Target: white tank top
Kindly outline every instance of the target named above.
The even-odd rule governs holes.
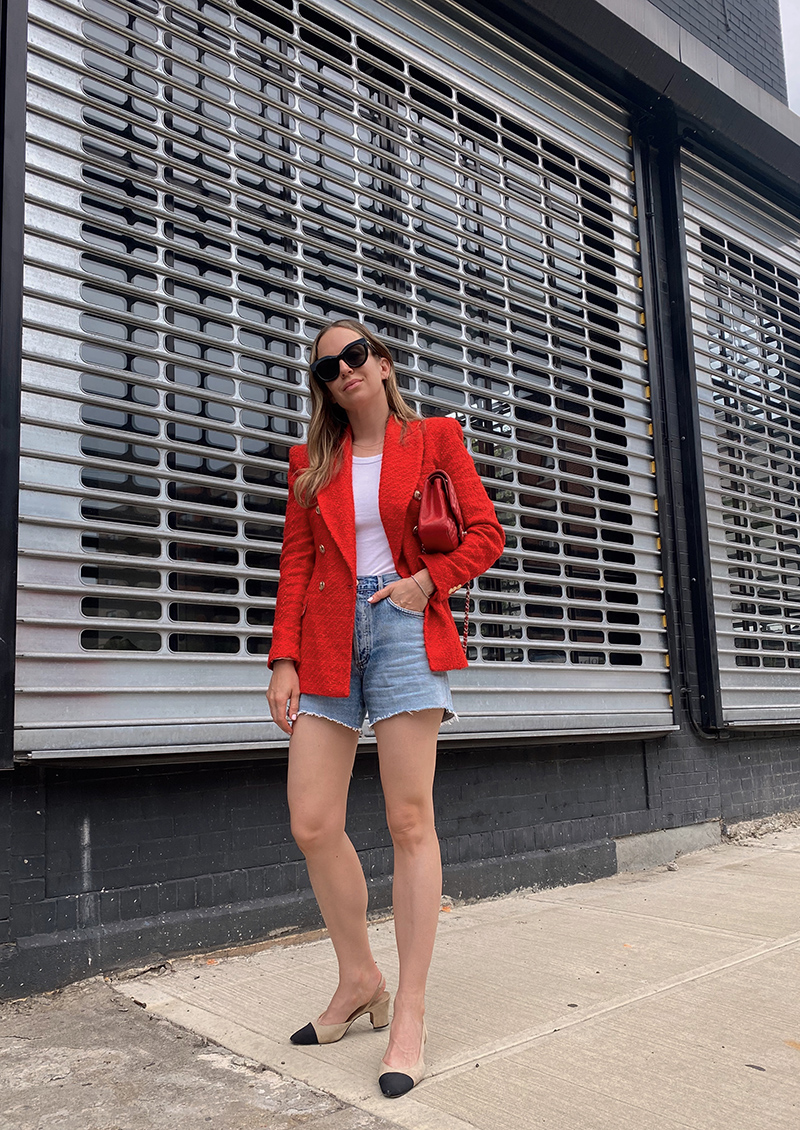
[[[379,489],[382,454],[369,457],[352,457],[352,476],[355,519],[357,561],[356,576],[374,576],[396,571],[390,548],[381,519],[379,509]]]

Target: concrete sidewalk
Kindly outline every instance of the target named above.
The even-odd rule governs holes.
[[[411,1095],[392,1102],[381,1097],[375,1078],[387,1038],[360,1019],[338,1045],[295,1049],[287,1034],[319,1012],[335,984],[335,964],[328,940],[272,945],[235,956],[209,955],[184,959],[128,980],[96,980],[53,994],[0,1006],[0,1130],[186,1130],[207,1124],[213,1130],[386,1130],[515,1130],[533,1127],[576,1130],[796,1130],[800,1123],[800,828],[712,848],[680,859],[677,868],[619,875],[582,886],[515,895],[443,911],[429,986],[427,1077]],[[397,981],[392,923],[371,926],[375,952],[391,988]]]
[[[677,869],[616,876],[579,887],[520,894],[443,911],[428,997],[428,1076],[412,1094],[394,1102],[380,1096],[375,1078],[387,1038],[360,1020],[340,1043],[321,1048],[294,1048],[286,1035],[321,1010],[335,983],[335,962],[328,940],[272,948],[207,964],[205,958],[182,961],[168,975],[143,977],[119,986],[154,1013],[288,1076],[329,1092],[356,1109],[412,1130],[504,1130],[510,1127],[585,1128],[589,1130],[670,1130],[694,1126],[706,1130],[796,1130],[800,1124],[800,830],[725,845],[682,858]],[[391,987],[397,980],[392,924],[387,921],[371,927],[376,957]]]

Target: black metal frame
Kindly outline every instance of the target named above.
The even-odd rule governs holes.
[[[718,733],[723,724],[712,578],[704,481],[700,423],[692,332],[692,321],[688,283],[688,262],[682,204],[681,157],[681,137],[676,119],[671,110],[660,116],[658,131],[662,140],[660,170],[661,221],[666,252],[666,269],[670,308],[668,332],[672,351],[677,439],[683,475],[683,504],[686,530],[685,547],[688,581],[683,587],[686,610],[692,626],[692,650],[694,667],[687,685],[687,700],[694,723],[702,731]]]
[[[19,438],[24,210],[27,14],[26,0],[0,0],[0,191],[0,769],[11,769],[13,765],[18,506],[19,474]]]
[[[709,737],[718,735],[722,720],[712,583],[702,471],[699,416],[696,391],[680,187],[680,137],[677,120],[671,110],[658,110],[642,119],[634,134],[635,168],[639,185],[642,268],[648,332],[652,411],[662,537],[662,561],[670,652],[679,664],[672,676],[690,723],[696,731]]]

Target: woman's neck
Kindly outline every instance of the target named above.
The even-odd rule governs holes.
[[[384,402],[366,406],[360,412],[352,411],[348,414],[353,437],[353,446],[362,449],[377,449],[382,445],[389,416],[388,402]]]

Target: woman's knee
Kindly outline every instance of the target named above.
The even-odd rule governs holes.
[[[326,850],[344,835],[344,820],[337,818],[328,812],[316,812],[305,810],[291,811],[291,834],[297,845],[305,856],[321,850]]]
[[[414,802],[413,801],[387,805],[387,822],[394,846],[396,847],[412,849],[419,846],[435,833],[433,807],[431,803],[426,801]]]

